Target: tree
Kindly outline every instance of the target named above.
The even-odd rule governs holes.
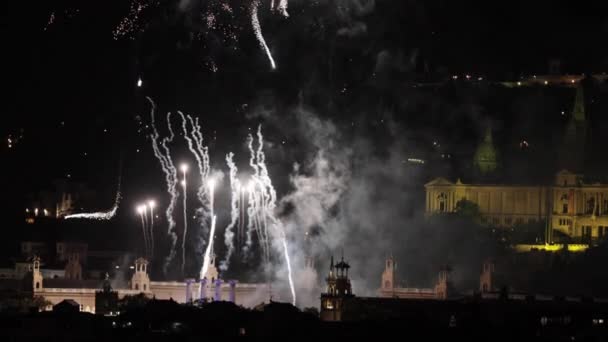
[[[121,311],[124,311],[136,308],[143,308],[150,300],[145,294],[141,293],[136,295],[126,295],[120,300],[118,304]]]
[[[456,204],[455,213],[459,216],[465,218],[470,219],[475,222],[479,222],[481,217],[479,206],[475,203],[471,201],[464,199],[460,199]]]

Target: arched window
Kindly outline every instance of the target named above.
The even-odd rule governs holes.
[[[40,283],[38,282],[36,282],[36,289],[39,289],[40,287]]]
[[[147,289],[147,288],[146,284],[143,284],[143,291],[146,291]]]
[[[482,290],[483,292],[487,292],[488,291],[488,287],[487,283],[484,283],[482,286]]]
[[[139,290],[139,284],[135,284],[135,289],[138,290]]]

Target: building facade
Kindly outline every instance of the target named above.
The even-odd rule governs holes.
[[[556,230],[572,238],[576,242],[588,244],[601,241],[608,233],[608,184],[592,183],[585,182],[583,177],[587,124],[585,112],[585,98],[582,86],[577,86],[571,114],[565,129],[562,144],[557,159],[558,172],[553,183],[533,185],[472,183],[466,184],[459,179],[453,182],[444,178],[436,178],[425,185],[426,195],[426,215],[455,212],[459,200],[468,200],[478,205],[484,223],[498,227],[512,227],[523,224],[541,221],[546,222],[545,243],[553,243]],[[481,175],[491,173],[497,166],[497,152],[492,143],[491,132],[488,130],[483,141],[475,154],[474,165]]]
[[[444,300],[448,298],[452,293],[449,277],[449,269],[445,268],[440,271],[437,281],[434,287],[430,288],[417,288],[403,287],[398,284],[395,277],[396,263],[393,257],[389,256],[385,262],[385,268],[382,274],[382,279],[381,286],[378,292],[379,297],[386,298],[397,298],[420,299],[431,299]]]
[[[426,215],[456,212],[458,200],[467,200],[477,204],[484,222],[499,227],[513,227],[519,224],[530,223],[545,219],[548,223],[548,233],[547,242],[553,242],[553,232],[558,231],[583,243],[593,243],[598,242],[605,238],[608,233],[608,184],[587,184],[583,182],[582,176],[563,169],[556,175],[554,184],[549,186],[535,186],[476,184],[464,184],[459,180],[451,182],[443,178],[435,179],[425,185],[426,195]]]
[[[269,285],[256,283],[240,283],[236,281],[219,279],[215,265],[211,264],[206,277],[201,280],[187,279],[183,282],[177,281],[152,281],[149,277],[147,269],[148,263],[146,259],[140,258],[135,261],[134,272],[127,288],[112,289],[119,300],[129,295],[143,294],[150,298],[165,300],[171,299],[179,303],[188,303],[196,300],[211,301],[230,301],[245,307],[253,307],[263,301]],[[53,306],[65,300],[72,300],[79,304],[81,311],[95,313],[100,290],[106,285],[107,281],[79,279],[48,279],[44,277],[39,258],[34,258],[31,265],[32,292],[34,296],[40,296],[52,303],[46,309],[51,311]]]

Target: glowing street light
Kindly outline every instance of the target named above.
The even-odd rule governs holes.
[[[153,200],[149,200],[148,203],[148,208],[149,206],[152,210],[155,206],[155,201]]]

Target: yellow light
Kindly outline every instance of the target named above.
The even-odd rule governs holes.
[[[154,200],[150,200],[148,201],[148,205],[150,208],[154,208],[155,206],[155,202]]]
[[[548,81],[545,80],[544,83],[544,85],[548,85]]]
[[[517,83],[518,86],[521,86],[521,82],[519,80]]]

